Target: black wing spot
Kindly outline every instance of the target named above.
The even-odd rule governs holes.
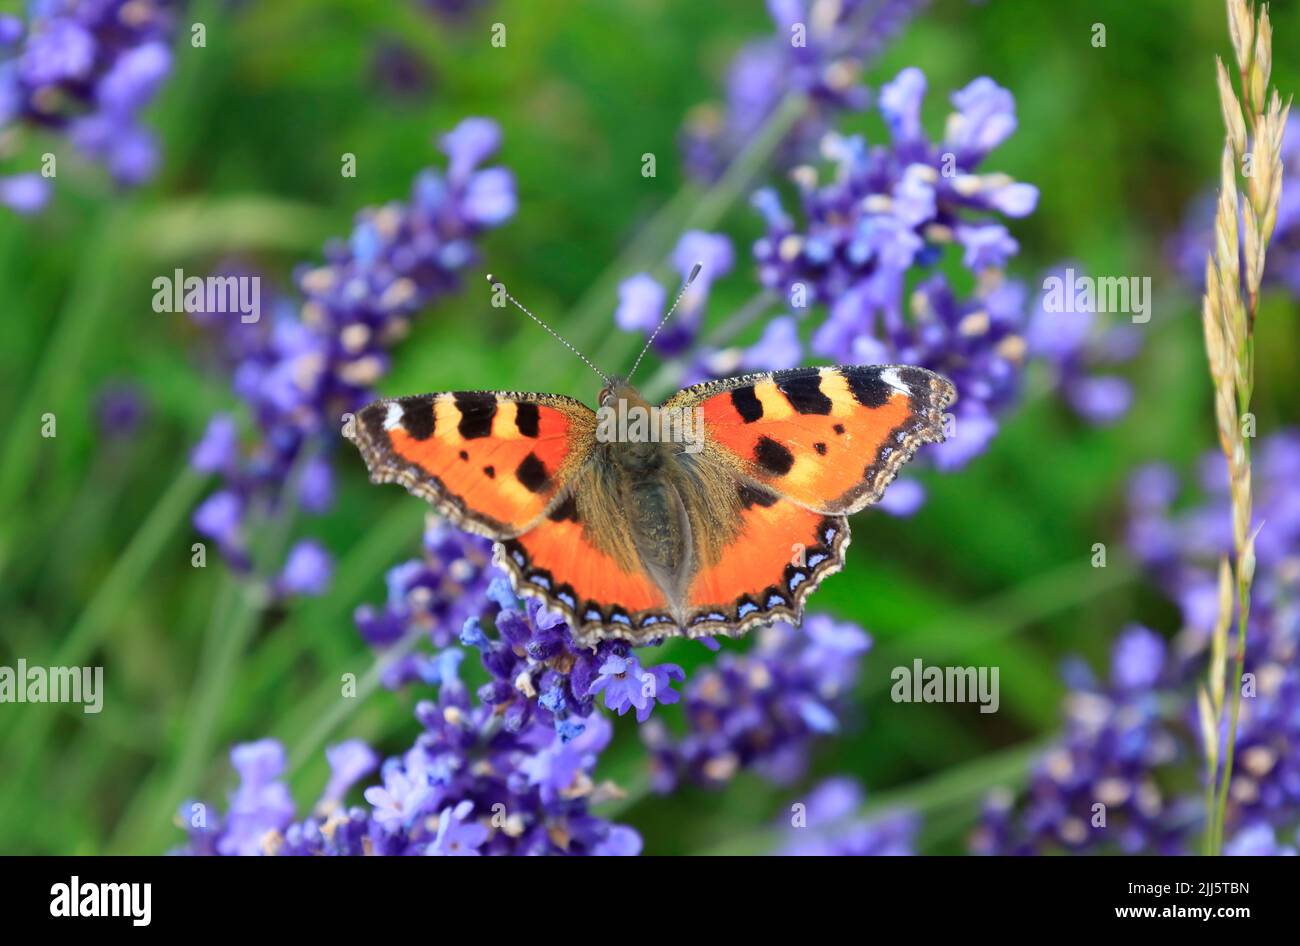
[[[819,455],[825,455],[827,452],[827,445],[823,442],[815,442],[813,446],[816,451]]]
[[[888,401],[893,389],[880,377],[879,369],[854,367],[842,369],[842,373],[854,398],[862,405],[869,408],[877,408],[882,406]]]
[[[467,451],[462,450],[458,453],[460,460],[464,461],[468,461],[469,456]]]
[[[495,476],[495,471],[494,466],[488,465],[483,468],[483,472],[489,479],[493,479]]]
[[[571,494],[552,510],[548,517],[553,521],[565,521],[580,522],[575,497]]]
[[[730,396],[734,407],[745,423],[751,423],[760,419],[764,414],[763,406],[756,396],[753,386],[747,386],[732,390]]]
[[[390,439],[388,433],[384,428],[384,424],[387,414],[387,406],[381,402],[366,407],[360,414],[361,421],[371,440],[386,443]]]
[[[537,493],[543,492],[549,484],[549,476],[544,463],[531,451],[519,465],[516,471],[516,476],[520,483],[532,492]]]
[[[748,509],[756,505],[766,508],[774,505],[779,497],[769,491],[763,490],[742,482],[737,484],[739,498],[744,508]]]
[[[783,380],[777,385],[795,411],[800,414],[829,415],[832,408],[832,400],[822,392],[820,374],[813,373],[808,375]]]
[[[516,402],[516,414],[515,421],[517,429],[521,435],[536,439],[539,435],[539,409],[537,404],[529,402]]]
[[[410,436],[417,440],[422,441],[426,440],[433,435],[435,428],[435,417],[433,407],[433,399],[426,397],[406,397],[398,401],[403,413],[401,419],[403,427]]]
[[[458,431],[465,440],[486,437],[491,434],[493,420],[497,410],[497,400],[494,394],[480,392],[456,392],[454,396],[455,405],[462,414],[458,426]]]
[[[754,447],[754,456],[757,463],[765,470],[775,475],[782,476],[788,473],[794,464],[794,456],[786,447],[768,437],[764,436],[759,438]]]
[[[845,431],[844,424],[836,423],[833,427],[834,432],[838,435],[843,435]]]

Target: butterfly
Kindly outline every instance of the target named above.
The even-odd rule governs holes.
[[[494,561],[508,573],[518,594],[536,597],[566,616],[577,644],[587,648],[612,637],[638,644],[670,636],[736,635],[778,619],[800,621],[807,598],[823,579],[841,569],[851,535],[846,517],[879,500],[898,471],[922,444],[944,440],[944,411],[957,397],[952,382],[924,368],[897,365],[809,367],[752,374],[688,386],[655,407],[626,381],[607,377],[596,410],[573,398],[545,393],[463,391],[381,399],[361,409],[344,433],[359,447],[374,483],[398,482],[461,528],[494,539]]]

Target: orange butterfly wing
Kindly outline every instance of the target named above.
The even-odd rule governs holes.
[[[805,601],[823,578],[840,570],[849,541],[849,528],[844,517],[822,515],[759,488],[746,488],[748,504],[741,509],[741,530],[715,563],[705,565],[694,575],[688,594],[689,613],[684,630],[691,637],[714,633],[739,634],[755,625],[781,619],[799,622]]]
[[[563,396],[523,393],[457,392],[378,400],[362,409],[345,434],[358,445],[374,482],[397,482],[432,504],[460,527],[499,540],[519,535],[534,526],[559,499],[564,483],[574,473],[594,434],[595,414],[584,403]]]
[[[578,642],[593,646],[600,638],[616,636],[634,640],[661,636],[674,624],[664,592],[651,580],[632,554],[619,554],[619,538],[629,539],[626,549],[630,550],[630,535],[596,537],[583,527],[592,495],[578,486],[536,526],[518,537],[497,544],[495,562],[509,571],[518,592],[536,597],[564,613]],[[607,548],[597,544],[597,539],[604,540]]]
[[[943,410],[956,399],[952,383],[928,370],[909,366],[800,368],[706,383],[679,392],[665,406],[685,407],[695,402],[702,409],[707,441],[718,446],[744,475],[770,488],[779,495],[815,511],[837,515],[853,513],[878,500],[899,469],[923,443],[943,441]]]
[[[689,590],[687,634],[736,633],[778,618],[800,620],[805,600],[823,578],[841,568],[850,536],[846,516],[878,500],[901,467],[922,443],[943,441],[943,411],[957,396],[951,383],[928,370],[906,366],[804,368],[698,384],[675,395],[664,407],[702,409],[707,445],[700,462],[726,465],[736,477],[741,502],[739,534],[723,545],[716,561],[701,565]]]

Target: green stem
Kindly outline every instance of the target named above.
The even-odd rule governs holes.
[[[411,652],[427,636],[424,628],[416,627],[391,647],[375,658],[357,683],[355,697],[346,699],[332,693],[332,702],[302,738],[296,742],[289,756],[289,776],[293,775],[303,764],[309,760],[331,735],[377,688],[383,672],[391,665]],[[337,690],[337,684],[331,684],[331,690]]]
[[[224,698],[234,684],[239,660],[255,629],[261,612],[235,576],[226,571],[205,639],[190,710],[186,715],[181,755],[165,782],[156,774],[137,795],[118,827],[112,846],[120,850],[159,851],[165,843],[165,833],[172,813],[186,791],[195,783],[202,768],[211,762]],[[234,615],[226,621],[227,603],[234,598]]]
[[[235,686],[243,656],[264,614],[270,592],[225,570],[221,590],[204,638],[194,692],[183,730],[184,746],[168,777],[158,770],[135,796],[112,841],[115,848],[155,852],[165,847],[173,814],[186,792],[194,790],[204,767],[211,764],[226,701]],[[303,460],[301,455],[286,477],[277,502],[271,528],[262,535],[254,555],[253,575],[272,575],[283,556],[295,522],[297,487]]]
[[[1226,818],[1226,811],[1234,762],[1236,737],[1240,712],[1242,683],[1246,650],[1246,636],[1250,605],[1250,582],[1239,578],[1238,586],[1239,612],[1237,647],[1234,664],[1235,684],[1232,701],[1222,777],[1219,784],[1212,842],[1212,853],[1222,855]]]

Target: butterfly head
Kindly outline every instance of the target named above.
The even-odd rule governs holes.
[[[616,376],[610,376],[598,394],[598,407],[617,409],[621,401],[627,406],[649,407],[650,406],[634,387],[623,378]]]

